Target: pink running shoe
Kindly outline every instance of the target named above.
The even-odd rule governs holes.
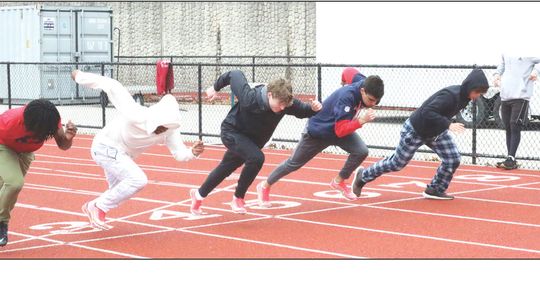
[[[238,198],[234,196],[233,195],[233,199],[231,203],[231,208],[234,213],[237,213],[244,214],[247,212],[245,208],[245,202],[243,198]]]
[[[82,210],[87,216],[91,225],[95,228],[102,230],[108,230],[112,228],[113,227],[105,223],[106,219],[106,214],[104,211],[97,207],[95,202],[93,201],[92,201],[87,203],[82,206]]]
[[[272,206],[271,202],[270,201],[270,188],[265,188],[263,185],[264,182],[260,182],[257,186],[256,188],[258,200],[258,203],[260,207],[268,208]]]
[[[340,191],[341,195],[348,200],[352,201],[358,199],[358,198],[352,191],[349,185],[346,184],[345,181],[338,183],[335,182],[335,178],[334,180],[333,178],[330,184],[330,187],[336,190]]]
[[[190,210],[191,214],[197,216],[204,215],[205,213],[206,212],[202,211],[201,204],[202,206],[202,200],[198,200],[196,196],[197,189],[191,189],[190,192],[191,201],[191,205]]]

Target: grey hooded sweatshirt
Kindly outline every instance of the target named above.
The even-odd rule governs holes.
[[[503,55],[502,60],[497,69],[496,74],[501,75],[501,100],[504,101],[515,99],[521,99],[528,100],[532,97],[534,81],[529,79],[529,78],[534,68],[540,77],[540,57],[521,57],[510,55]]]

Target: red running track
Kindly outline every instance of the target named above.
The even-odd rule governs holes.
[[[275,202],[272,208],[249,207],[247,215],[232,214],[227,204],[231,199],[239,170],[223,182],[204,202],[204,209],[210,214],[202,217],[189,216],[189,189],[199,186],[207,175],[219,162],[224,151],[223,147],[209,146],[200,159],[185,164],[175,161],[164,146],[155,146],[137,160],[149,177],[149,185],[134,197],[107,215],[114,228],[107,231],[97,231],[88,226],[80,207],[106,189],[106,182],[101,168],[94,163],[89,154],[92,136],[77,136],[71,151],[60,151],[52,142],[40,149],[28,174],[10,223],[10,244],[0,249],[1,259],[44,258],[301,258],[333,259],[352,258],[540,258],[540,172],[525,170],[504,171],[494,168],[461,165],[448,191],[457,197],[451,201],[435,201],[422,198],[421,193],[433,175],[439,163],[414,161],[402,171],[385,175],[366,186],[363,197],[353,202],[342,199],[327,185],[343,164],[345,156],[321,154],[305,166],[274,185],[271,196]],[[289,155],[291,151],[265,150],[266,162],[256,182],[265,177]],[[256,198],[254,182],[245,198],[250,205]],[[363,166],[371,164],[375,159],[369,158]]]

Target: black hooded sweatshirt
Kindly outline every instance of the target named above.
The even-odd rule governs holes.
[[[269,140],[278,124],[285,114],[293,115],[299,118],[307,118],[317,114],[312,110],[310,105],[297,99],[293,99],[293,105],[278,113],[274,113],[269,106],[267,94],[267,89],[265,85],[260,85],[251,89],[242,71],[234,70],[223,74],[218,78],[214,84],[214,89],[217,91],[230,84],[232,92],[237,96],[238,102],[231,109],[221,126],[222,132],[238,132],[244,134],[261,147]]]
[[[484,73],[481,69],[474,69],[466,78],[461,85],[450,86],[440,90],[427,99],[410,117],[410,121],[417,134],[424,138],[431,138],[437,136],[449,128],[452,118],[461,110],[465,108],[470,100],[468,97],[471,91],[480,88],[488,88],[489,86],[487,79]]]

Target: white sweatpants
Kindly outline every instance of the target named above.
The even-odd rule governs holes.
[[[147,177],[141,168],[134,162],[132,158],[123,151],[106,145],[94,140],[91,150],[91,154],[96,163],[102,167],[105,173],[109,185],[109,189],[95,199],[96,206],[105,212],[117,207],[124,201],[128,199],[143,188],[148,182]]]

